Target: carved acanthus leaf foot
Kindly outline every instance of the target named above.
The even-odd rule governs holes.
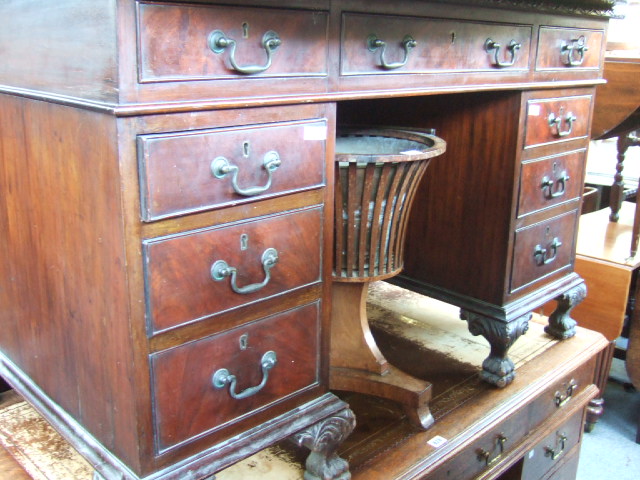
[[[290,438],[295,444],[306,447],[311,451],[306,461],[305,480],[347,480],[351,478],[348,462],[338,456],[335,452],[340,445],[355,428],[355,416],[351,410],[347,408],[328,418],[321,421],[294,435]]]
[[[553,313],[549,316],[548,324],[545,328],[545,332],[554,337],[562,340],[574,336],[576,332],[575,328],[578,323],[570,317],[570,313],[573,308],[583,301],[586,296],[587,291],[585,283],[582,283],[569,290],[556,298],[557,306]]]
[[[528,322],[533,314],[529,313],[509,322],[507,322],[490,317],[483,316],[469,311],[462,310],[460,315],[462,319],[467,321],[469,330],[474,336],[481,335],[487,339],[490,345],[490,354],[483,362],[480,375],[482,379],[501,388],[511,383],[515,377],[515,366],[513,362],[507,355],[509,349],[516,340],[528,330]]]

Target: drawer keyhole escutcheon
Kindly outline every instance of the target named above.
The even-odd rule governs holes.
[[[268,248],[262,253],[261,261],[265,275],[264,281],[240,287],[237,284],[237,268],[228,265],[224,260],[218,260],[214,262],[210,270],[212,279],[216,281],[221,281],[230,276],[230,286],[235,293],[242,294],[248,294],[257,292],[268,284],[271,278],[270,270],[278,261],[278,251],[274,248]]]
[[[566,59],[565,64],[568,66],[581,66],[585,58],[585,54],[588,50],[588,46],[586,44],[586,39],[584,35],[583,35],[578,38],[570,40],[570,43],[566,44],[561,47],[561,51],[562,55],[566,55]]]
[[[244,351],[245,350],[248,348],[248,343],[249,335],[247,334],[242,334],[239,339],[239,343],[240,349]]]
[[[577,121],[577,117],[573,113],[569,112],[563,117],[563,109],[561,109],[560,113],[557,115],[553,112],[549,114],[548,119],[548,124],[551,129],[553,134],[558,137],[563,137],[567,136],[571,134],[574,123]],[[562,126],[563,121],[567,126],[569,128],[563,129]]]
[[[522,45],[514,40],[511,40],[509,44],[506,48],[510,55],[510,59],[506,61],[502,61],[499,57],[499,53],[501,48],[501,44],[492,40],[490,37],[485,42],[484,46],[487,53],[493,52],[494,57],[493,62],[493,66],[500,68],[511,67],[516,63],[517,59],[517,52],[521,49]]]
[[[225,157],[219,156],[212,161],[210,168],[214,177],[221,179],[225,178],[228,174],[232,175],[231,180],[232,188],[238,195],[247,196],[253,196],[261,194],[265,192],[271,187],[272,183],[273,172],[281,166],[281,161],[279,155],[276,151],[270,151],[265,154],[262,166],[267,173],[267,182],[261,186],[255,186],[243,188],[238,185],[238,177],[240,169],[237,165],[233,165]]]
[[[492,451],[488,451],[483,449],[478,449],[476,453],[478,461],[484,461],[486,466],[490,466],[494,463],[501,458],[504,452],[504,445],[508,439],[502,432],[496,437],[496,443]],[[492,458],[492,453],[494,455]]]
[[[571,379],[564,392],[558,391],[555,394],[554,399],[555,407],[559,408],[565,405],[572,397],[578,387],[577,382],[573,379]]]
[[[240,66],[236,61],[235,56],[237,43],[235,40],[228,37],[220,30],[215,30],[209,35],[208,42],[209,47],[215,54],[221,54],[229,47],[229,61],[233,70],[239,73],[247,75],[261,73],[269,69],[272,63],[274,53],[282,43],[281,39],[277,33],[273,31],[267,31],[263,36],[261,43],[267,55],[267,59],[265,65],[250,65]]]
[[[545,446],[544,451],[545,449],[545,456],[549,457],[553,460],[556,460],[564,451],[567,439],[566,435],[558,432],[556,435],[556,443],[554,447]]]
[[[222,368],[216,371],[212,378],[212,383],[215,389],[222,389],[229,385],[229,393],[232,398],[239,400],[253,396],[263,389],[267,382],[269,377],[269,372],[277,363],[277,354],[273,351],[267,351],[262,357],[260,364],[262,372],[262,380],[258,385],[248,388],[241,392],[236,393],[237,377],[229,372],[226,368]]]
[[[369,51],[374,52],[380,49],[380,67],[386,70],[398,69],[407,64],[411,50],[417,46],[417,43],[412,36],[406,34],[401,43],[401,45],[404,51],[404,56],[401,61],[388,63],[385,56],[386,52],[387,43],[379,38],[375,34],[371,34],[367,38],[366,44]]]

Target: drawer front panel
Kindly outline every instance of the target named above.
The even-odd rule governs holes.
[[[535,428],[552,415],[565,409],[571,406],[575,400],[585,389],[585,388],[593,383],[595,364],[595,359],[592,359],[573,371],[568,373],[556,381],[548,388],[533,402],[530,415],[534,422],[531,428]]]
[[[233,78],[286,77],[327,75],[327,35],[328,17],[326,12],[221,6],[199,6],[145,3],[140,3],[138,14],[138,36],[139,82],[177,81]]]
[[[527,105],[527,113],[525,122],[525,147],[530,147],[587,137],[590,118],[592,95],[570,97],[528,100]]]
[[[139,141],[142,217],[147,221],[212,208],[251,201],[323,185],[327,125],[325,120],[249,126],[196,132],[140,136]]]
[[[400,73],[418,73],[452,71],[493,71],[498,72],[528,70],[531,33],[531,26],[468,22],[424,18],[345,14],[343,18],[342,30],[341,75]],[[407,49],[404,42],[410,36],[415,42],[415,47]],[[520,44],[519,48],[513,50],[513,57],[508,49],[511,42]],[[376,38],[387,45],[375,47],[372,43]],[[493,48],[486,48],[488,38],[494,42]],[[496,64],[496,49],[498,60],[502,66]],[[406,59],[406,63],[401,66],[397,65]],[[511,60],[514,65],[506,66]]]
[[[546,475],[546,473],[565,458],[565,454],[569,452],[579,441],[581,436],[583,412],[580,410],[571,416],[571,418],[540,442],[525,455],[523,465],[522,480],[538,480]]]
[[[582,181],[584,166],[585,150],[581,150],[570,153],[523,162],[521,173],[518,212],[519,217],[574,199],[579,198],[582,193]]]
[[[151,356],[154,392],[154,421],[157,451],[161,452],[197,436],[221,429],[237,420],[251,415],[318,383],[319,373],[318,359],[319,351],[319,304],[314,303],[233,329],[221,334],[195,341]],[[233,375],[237,381],[230,379],[228,375]]]
[[[571,29],[552,27],[541,27],[539,33],[538,55],[536,61],[536,70],[575,70],[579,71],[587,69],[598,70],[600,66],[601,51],[604,39],[604,32],[600,30]]]
[[[515,236],[514,256],[512,264],[511,287],[511,293],[534,282],[542,280],[547,276],[563,269],[571,268],[572,264],[578,213],[576,209],[565,214],[537,224],[517,230]]]
[[[595,359],[593,359],[554,382],[539,395],[529,403],[524,404],[509,416],[499,419],[490,430],[482,431],[468,444],[462,447],[460,451],[436,470],[424,477],[432,480],[469,479],[474,478],[487,471],[498,461],[508,456],[513,449],[517,448],[530,433],[553,415],[567,408],[584,389],[592,383],[595,365]],[[580,439],[575,435],[571,434],[572,439]],[[573,415],[570,423],[576,419]],[[567,451],[571,448],[567,443]],[[573,423],[567,424],[573,428]]]
[[[167,238],[144,241],[145,277],[147,296],[147,313],[150,330],[156,332],[217,314],[304,286],[319,282],[321,278],[321,239],[322,207],[267,217],[232,225],[192,232]]]

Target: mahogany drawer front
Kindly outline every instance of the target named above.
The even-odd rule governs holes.
[[[181,132],[155,135],[146,135],[138,137],[142,216],[145,222],[196,211],[241,203],[321,186],[325,183],[324,172],[327,124],[325,119],[305,121],[243,126],[235,128],[223,128],[194,132]]]
[[[168,81],[178,81],[240,78],[325,76],[327,72],[327,40],[328,16],[327,12],[313,11],[207,5],[202,6],[179,4],[138,2],[138,37],[139,79],[140,83]]]
[[[539,29],[538,52],[536,60],[536,71],[551,70],[579,71],[588,69],[598,71],[600,67],[602,46],[604,39],[604,31],[600,30],[572,29],[544,26]]]
[[[533,225],[516,230],[515,235],[510,289],[511,293],[543,279],[547,276],[563,269],[571,268],[575,249],[575,242],[578,214],[577,209]]]
[[[586,149],[523,162],[520,177],[520,193],[518,207],[518,218],[526,215],[580,197],[582,193],[582,181]]]
[[[169,237],[144,241],[143,246],[145,265],[145,286],[147,294],[147,315],[150,331],[157,332],[201,319],[301,287],[321,281],[322,206],[260,218],[235,224],[190,232]]]
[[[245,418],[317,384],[319,380],[319,339],[320,317],[319,301],[212,336],[151,355],[156,449],[160,452],[200,435],[221,429],[238,420]]]
[[[591,359],[576,369],[564,375],[552,383],[532,404],[530,408],[530,417],[532,420],[532,429],[540,425],[551,416],[572,406],[576,399],[589,385],[593,384],[593,380],[595,371],[595,359]]]
[[[532,449],[525,455],[523,465],[521,480],[538,480],[544,477],[549,470],[553,468],[564,459],[566,453],[579,443],[583,424],[583,411],[581,410],[574,414],[554,431],[542,440]]]
[[[495,462],[506,457],[534,430],[540,426],[553,415],[569,407],[571,403],[587,386],[592,384],[596,360],[592,359],[560,378],[554,381],[530,402],[521,404],[516,411],[495,423],[493,427],[483,431],[472,441],[466,445],[453,457],[428,475],[429,480],[471,479],[488,470]],[[577,415],[581,418],[582,408]],[[577,440],[580,436],[570,435]],[[576,419],[572,416],[570,422]],[[570,450],[569,443],[566,450]]]
[[[587,138],[590,118],[592,95],[582,95],[559,98],[531,99],[527,102],[527,108],[525,124],[525,148],[581,138]]]
[[[528,25],[518,25],[424,18],[359,14],[343,14],[340,75],[381,74],[397,74],[406,73],[492,71],[499,73],[516,70],[525,72],[529,67],[532,27]],[[404,40],[410,38],[415,41],[415,46],[406,48]],[[517,43],[521,47],[509,50],[511,42]],[[375,47],[375,39],[385,43],[384,50],[382,45]],[[487,48],[487,40],[495,42]],[[496,49],[499,63],[504,66],[496,64]],[[406,63],[401,66],[397,65],[406,59]]]

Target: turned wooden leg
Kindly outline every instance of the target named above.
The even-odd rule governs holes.
[[[603,397],[610,371],[616,343],[612,340],[607,348],[603,349],[598,356],[595,372],[594,383],[599,389],[599,396],[591,400],[588,404],[584,429],[587,432],[591,432],[595,426],[597,422],[604,412],[604,401]]]
[[[323,420],[292,436],[290,440],[299,446],[304,446],[311,451],[306,461],[306,469],[304,475],[304,480],[347,480],[351,478],[348,462],[337,455],[336,450],[355,428],[355,417],[351,409],[344,409],[333,416]]]
[[[460,317],[468,322],[469,331],[475,336],[481,335],[487,339],[490,345],[490,355],[483,361],[481,375],[482,379],[501,388],[511,383],[515,376],[515,366],[513,362],[507,355],[509,348],[518,338],[528,330],[528,324],[532,314],[530,313],[508,322],[461,309]]]
[[[573,308],[583,301],[587,294],[586,284],[583,282],[559,296],[555,298],[557,304],[556,308],[549,317],[548,324],[545,328],[545,332],[554,337],[562,340],[574,336],[575,332],[576,321],[570,317],[570,313]]]
[[[624,163],[626,152],[631,144],[629,137],[627,134],[621,135],[617,138],[617,158],[616,171],[614,175],[614,181],[611,187],[610,200],[610,208],[611,210],[609,218],[611,222],[617,222],[619,218],[619,213],[624,197],[624,178],[622,173],[624,168]]]
[[[332,305],[330,388],[336,390],[353,391],[384,398],[401,403],[410,422],[418,428],[428,429],[434,422],[428,403],[431,398],[431,383],[412,376],[389,364],[379,349],[371,332],[366,312],[366,302],[368,282],[334,282],[332,288]]]

